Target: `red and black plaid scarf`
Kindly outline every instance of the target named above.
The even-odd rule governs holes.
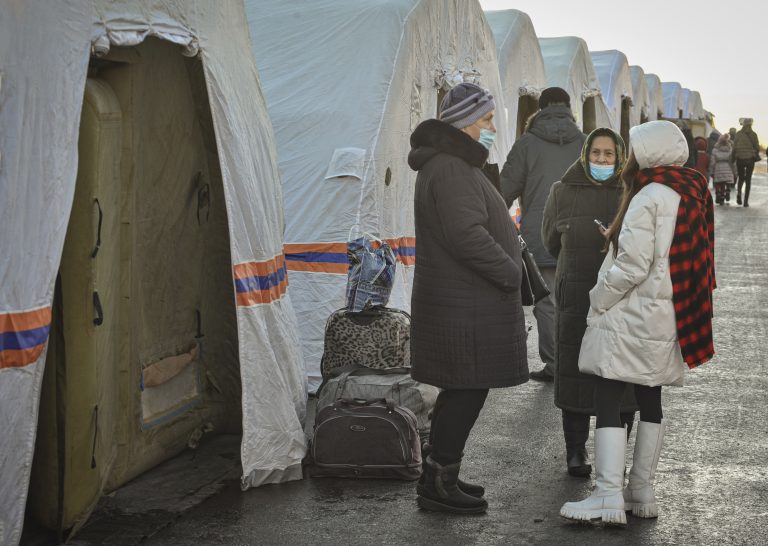
[[[712,330],[712,291],[716,286],[714,264],[714,208],[707,181],[698,171],[681,167],[664,166],[641,170],[637,176],[637,181],[641,187],[653,182],[665,185],[676,191],[681,196],[674,235],[669,254],[670,268],[678,337],[684,360],[691,369],[710,360],[714,354]]]

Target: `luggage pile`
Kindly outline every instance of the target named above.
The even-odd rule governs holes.
[[[323,380],[317,394],[317,410],[308,460],[309,475],[313,477],[347,477],[416,480],[421,474],[421,442],[428,436],[432,413],[439,390],[433,386],[419,383],[410,377],[410,316],[404,311],[386,307],[394,275],[395,261],[388,245],[382,242],[375,248],[364,238],[349,243],[350,271],[348,277],[347,306],[332,313],[327,322],[321,368]]]

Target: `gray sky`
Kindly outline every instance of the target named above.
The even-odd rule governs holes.
[[[715,114],[715,126],[722,131],[738,126],[738,117],[753,117],[755,130],[763,144],[768,143],[768,21],[768,2],[753,0],[641,0],[637,2],[618,0],[479,0],[484,10],[517,9],[529,14],[539,37],[576,36],[583,38],[591,50],[617,49],[625,53],[631,65],[639,65],[647,72],[656,74],[664,81],[678,81],[685,87],[699,91],[705,108]]]

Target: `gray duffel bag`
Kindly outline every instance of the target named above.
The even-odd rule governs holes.
[[[393,400],[397,405],[407,408],[415,414],[420,435],[428,434],[430,427],[432,415],[439,389],[434,386],[420,383],[411,378],[408,368],[373,369],[360,367],[346,367],[333,370],[332,375],[326,379],[318,392],[317,412],[323,408],[333,404],[339,399],[351,399],[370,400],[382,398]]]

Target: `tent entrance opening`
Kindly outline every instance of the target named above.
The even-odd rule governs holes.
[[[519,98],[517,114],[516,134],[516,138],[520,138],[525,130],[527,121],[532,115],[538,111],[539,106],[538,99],[528,95],[524,95]]]
[[[589,134],[597,128],[596,113],[595,97],[588,97],[583,104],[582,117],[583,123],[582,132]]]
[[[86,84],[78,145],[79,163],[75,193],[60,266],[41,400],[37,440],[28,503],[29,513],[44,526],[62,531],[80,528],[101,496],[179,452],[204,432],[240,433],[241,427],[241,388],[236,315],[227,214],[222,179],[202,60],[182,57],[179,46],[151,38],[133,48],[114,48],[104,59],[92,59]]]

